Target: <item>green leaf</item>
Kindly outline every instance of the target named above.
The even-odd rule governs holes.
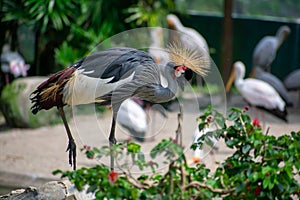
[[[239,118],[240,117],[240,113],[235,112],[231,112],[228,116],[228,120],[231,121],[233,121]]]
[[[96,191],[98,186],[96,185],[92,185],[87,189],[87,193],[94,193]]]
[[[266,175],[264,174],[269,173],[273,170],[272,169],[270,166],[265,166],[267,167],[263,167],[262,170],[262,174]]]
[[[228,147],[232,148],[238,144],[239,142],[240,144],[240,140],[237,138],[235,138],[231,140],[228,140],[225,142]]]
[[[252,173],[249,177],[249,180],[252,182],[256,182],[260,177],[259,178],[259,173],[257,172]]]
[[[246,154],[247,153],[251,150],[251,145],[247,144],[243,146],[242,147],[242,153]]]
[[[62,170],[56,169],[58,170],[54,170],[52,173],[53,175],[62,174],[63,173]]]
[[[270,179],[269,177],[265,177],[263,180],[263,188],[265,189],[269,187]]]
[[[131,143],[128,143],[127,148],[128,152],[132,153],[136,153],[140,152],[141,148],[141,146],[140,145],[133,142],[129,142]]]

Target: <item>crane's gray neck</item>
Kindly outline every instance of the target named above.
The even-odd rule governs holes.
[[[174,94],[173,97],[174,97],[176,93],[178,88],[178,84],[177,84],[175,75],[174,70],[172,66],[172,63],[167,63],[167,65],[166,65],[164,70],[166,79],[167,79],[168,86],[167,89],[168,89]]]
[[[176,94],[178,87],[176,80],[177,79],[171,75],[174,74],[174,70],[171,64],[168,63],[164,68],[165,77],[167,81],[168,87],[164,87],[160,84],[162,83],[145,84],[141,87],[135,92],[135,95],[142,99],[152,102],[156,103],[160,103],[167,102],[174,98]]]

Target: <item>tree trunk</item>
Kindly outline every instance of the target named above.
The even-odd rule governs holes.
[[[224,15],[222,27],[222,39],[221,60],[222,76],[224,83],[227,83],[230,73],[230,71],[232,63],[232,57],[233,37],[233,25],[232,18],[231,13],[232,15],[232,10],[233,0],[225,0],[224,3]]]

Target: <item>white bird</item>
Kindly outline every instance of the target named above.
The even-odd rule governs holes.
[[[265,71],[269,71],[270,72],[271,65],[274,60],[276,56],[276,54],[279,48],[282,44],[285,39],[287,38],[291,31],[289,27],[287,26],[281,26],[277,31],[275,36],[266,36],[261,39],[256,46],[254,50],[253,57],[253,67],[260,67],[264,69]]]
[[[205,39],[200,33],[193,29],[188,27],[184,27],[176,15],[172,14],[168,14],[170,15],[167,15],[167,20],[169,27],[175,30],[184,33],[179,35],[179,39],[181,43],[186,45],[189,49],[191,49],[195,50],[201,48],[200,50],[204,49],[206,53],[207,52],[209,55],[209,48],[207,43]]]
[[[280,96],[273,87],[269,84],[263,81],[257,79],[251,78],[244,79],[245,73],[245,65],[240,61],[234,63],[233,67],[234,67],[228,82],[226,86],[226,91],[229,91],[235,76],[235,86],[244,99],[251,105],[265,110],[287,122],[287,114],[286,107],[285,103]]]
[[[298,69],[293,71],[285,77],[284,82],[285,87],[289,90],[299,90],[300,88],[300,69]]]
[[[300,108],[300,69],[298,69],[293,71],[289,74],[288,74],[284,80],[284,84],[287,89],[290,90],[299,90],[298,101],[298,105]]]
[[[285,101],[286,105],[292,107],[293,105],[293,103],[285,86],[281,80],[274,75],[269,72],[265,71],[261,68],[259,67],[255,67],[254,70],[254,78],[261,80],[268,83],[274,87],[274,88],[279,94],[284,101]],[[298,80],[300,77],[299,75]]]
[[[205,152],[202,147],[202,149],[198,148],[197,147],[194,151],[194,154],[192,160],[193,161],[189,161],[190,165],[192,162],[195,163],[200,161],[210,152]],[[206,128],[200,131],[199,130],[198,128],[196,129],[194,134],[193,143],[198,143],[199,138],[203,135],[204,135],[209,132],[214,130],[216,130],[211,127],[207,128]],[[213,147],[209,149],[212,151],[218,148],[217,146],[218,140],[214,137],[208,136],[206,137],[209,137],[209,143],[206,144],[209,145],[211,147]]]
[[[141,142],[143,142],[145,137],[145,134],[147,130],[147,121],[146,114],[143,108],[137,103],[132,99],[131,98],[126,100],[122,103],[117,116],[117,122],[123,127],[128,130],[131,135],[137,140]]]
[[[27,71],[29,70],[30,66],[31,65],[26,64],[23,58],[19,53],[15,51],[11,51],[9,45],[7,45],[7,44],[3,46],[3,51],[1,55],[1,68],[2,72],[6,75],[6,84],[8,84],[9,83],[8,74],[10,74],[14,76],[14,78],[16,78],[22,76],[24,77],[27,76]]]

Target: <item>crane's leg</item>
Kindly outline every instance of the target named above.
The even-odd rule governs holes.
[[[76,170],[76,145],[72,135],[69,127],[67,121],[63,108],[59,106],[57,107],[62,119],[67,133],[68,139],[69,141],[68,146],[66,151],[69,151],[69,163],[72,167],[73,164],[73,169]]]
[[[114,116],[113,114],[112,121],[111,129],[109,137],[110,153],[110,163],[111,171],[115,170],[114,169],[114,158],[112,150],[112,146],[117,143],[115,136],[115,130],[116,120]]]

